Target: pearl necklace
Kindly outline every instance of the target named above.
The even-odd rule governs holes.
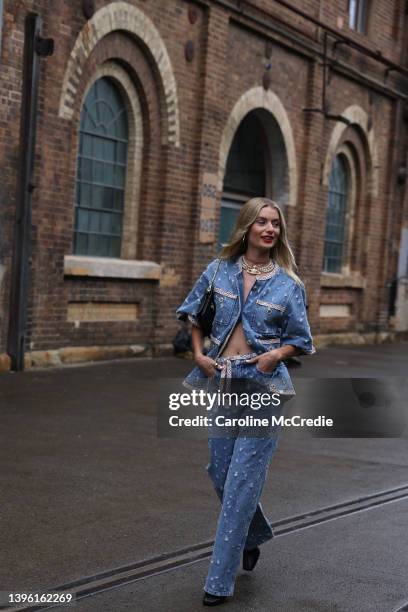
[[[242,256],[242,268],[252,275],[259,275],[268,273],[272,271],[275,267],[274,261],[269,261],[268,264],[263,265],[257,264],[251,264],[247,262],[244,256]]]

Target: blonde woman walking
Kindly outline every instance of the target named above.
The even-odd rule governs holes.
[[[306,299],[304,285],[296,273],[296,264],[288,241],[284,216],[278,205],[270,199],[258,197],[248,201],[241,209],[229,243],[223,247],[218,258],[209,264],[177,311],[179,319],[189,318],[192,323],[192,341],[196,366],[184,381],[185,386],[196,389],[209,388],[209,384],[221,387],[236,380],[249,382],[252,389],[259,388],[279,395],[282,400],[293,396],[295,392],[284,360],[299,354],[311,354],[315,352],[306,313]],[[232,595],[242,553],[244,570],[250,571],[254,569],[260,555],[260,545],[273,537],[272,527],[264,515],[259,501],[270,461],[277,445],[278,430],[275,426],[266,436],[246,435],[224,436],[210,433],[209,441],[210,459],[207,469],[222,505],[218,521],[210,567],[204,587],[203,605],[210,606],[222,604]],[[207,354],[203,353],[203,335],[197,319],[200,304],[207,288],[212,281],[214,286],[215,314],[210,336],[211,346]],[[277,409],[271,407],[270,414],[278,414]]]

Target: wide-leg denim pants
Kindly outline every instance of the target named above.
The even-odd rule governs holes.
[[[205,583],[204,590],[210,594],[229,596],[233,595],[236,576],[239,568],[243,550],[254,548],[273,537],[273,530],[263,511],[259,501],[266,478],[270,462],[278,444],[279,427],[275,426],[268,431],[268,435],[261,437],[242,435],[241,431],[234,437],[213,436],[211,428],[208,442],[210,453],[210,462],[206,467],[222,506],[218,520],[214,545],[208,574]],[[262,384],[263,374],[258,371],[255,364],[246,364],[245,360],[254,355],[246,355],[227,359],[217,359],[219,363],[228,368],[232,379],[251,380]],[[241,415],[252,413],[255,417],[260,413],[280,416],[282,405],[259,411],[241,409]],[[216,373],[216,385],[222,375]]]

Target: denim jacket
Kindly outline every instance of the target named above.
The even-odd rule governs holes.
[[[303,355],[315,353],[306,312],[306,297],[304,285],[299,285],[277,264],[272,272],[257,276],[244,304],[243,294],[242,256],[235,259],[221,260],[214,282],[215,316],[210,337],[211,345],[207,355],[213,358],[221,355],[237,323],[241,318],[245,338],[252,352],[260,354],[288,344],[297,347]],[[176,312],[179,319],[184,320],[188,318],[193,324],[197,324],[195,317],[198,311],[204,294],[215,273],[219,260],[213,260],[202,273],[191,291]],[[280,361],[271,373],[265,373],[265,382],[269,389],[289,396],[296,394],[285,363]],[[191,388],[203,388],[209,380],[197,365],[188,375],[184,381],[184,386]],[[259,376],[263,376],[262,372],[258,370]]]

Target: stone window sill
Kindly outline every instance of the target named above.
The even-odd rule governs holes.
[[[366,279],[362,277],[359,273],[345,274],[326,273],[322,273],[320,279],[321,287],[331,287],[363,289],[367,288],[366,287]]]
[[[110,258],[76,255],[66,255],[64,258],[64,276],[110,278],[140,280],[159,280],[161,275],[161,266],[155,262],[149,261],[127,260],[116,258]]]

